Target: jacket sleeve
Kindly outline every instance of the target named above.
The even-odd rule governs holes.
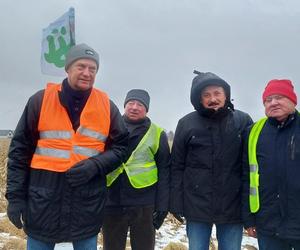
[[[244,228],[254,227],[255,225],[255,215],[250,212],[249,195],[250,182],[249,175],[248,151],[248,139],[250,130],[250,126],[243,134],[243,142],[244,140],[243,146],[243,150],[242,165],[243,169],[242,182],[243,183],[242,190],[242,218],[244,226]]]
[[[246,125],[244,131],[246,131],[253,123],[253,121],[249,114],[246,114],[246,120],[245,118],[246,122]]]
[[[42,101],[43,95],[43,89],[31,97],[28,101],[26,105],[22,115],[18,123],[13,136],[10,146],[8,155],[7,176],[7,182],[6,197],[9,203],[20,204],[25,202],[27,198],[28,180],[29,173],[31,160],[34,153],[39,135],[38,132],[38,123]]]
[[[170,171],[170,150],[166,133],[163,131],[161,134],[160,138],[160,142],[158,151],[155,156],[155,159],[158,170],[158,184],[157,182],[155,209],[157,211],[166,212],[168,211],[169,203],[169,193]]]
[[[170,199],[170,212],[175,213],[179,213],[183,214],[183,201],[184,197],[183,190],[183,181],[185,166],[186,151],[184,142],[185,140],[183,125],[181,119],[178,123],[175,133],[174,139],[172,147],[171,160],[171,168]]]
[[[104,176],[120,166],[121,163],[125,160],[127,156],[128,138],[128,131],[125,125],[122,117],[116,105],[110,100],[110,129],[105,148],[104,152],[92,158],[97,162],[97,163],[101,170],[101,174]]]

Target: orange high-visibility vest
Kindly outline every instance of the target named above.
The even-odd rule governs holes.
[[[40,137],[37,143],[37,146],[31,162],[31,168],[48,170],[58,172],[65,172],[76,163],[83,160],[101,153],[104,151],[106,139],[109,133],[110,123],[110,104],[108,96],[103,92],[93,88],[84,108],[80,116],[80,125],[78,129],[74,131],[66,109],[61,104],[59,98],[59,91],[61,91],[61,84],[57,84],[49,83],[45,91],[38,124],[38,129]]]

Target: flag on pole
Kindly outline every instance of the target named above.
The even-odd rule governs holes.
[[[75,13],[74,8],[70,8],[67,12],[48,26],[47,28],[43,29],[42,47],[41,56],[41,69],[43,74],[58,76],[65,76],[66,74],[64,68],[66,55],[69,50],[75,43]]]

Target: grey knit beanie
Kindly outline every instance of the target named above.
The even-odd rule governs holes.
[[[148,112],[149,108],[150,101],[150,97],[147,91],[146,91],[142,89],[131,89],[127,94],[124,103],[124,108],[126,104],[126,103],[130,101],[131,100],[136,100],[141,102],[145,107],[147,112]]]
[[[99,56],[97,52],[86,44],[82,43],[83,44],[79,44],[72,47],[71,48],[67,54],[65,64],[65,70],[67,71],[70,65],[74,62],[79,59],[90,59],[95,61],[97,65],[97,71],[99,67]]]

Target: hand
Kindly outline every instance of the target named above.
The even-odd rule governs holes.
[[[178,213],[172,213],[172,214],[179,223],[180,221],[180,224],[183,224],[184,223],[184,219],[182,214]]]
[[[22,220],[24,217],[24,210],[25,212],[24,206],[17,205],[9,203],[7,209],[7,215],[10,221],[19,229],[21,229],[23,226],[23,220]]]
[[[257,234],[256,229],[255,227],[250,227],[246,229],[246,231],[248,235],[248,236],[252,237],[257,238]]]
[[[153,222],[154,228],[158,230],[160,228],[163,223],[166,216],[167,216],[168,212],[155,211],[153,214]]]
[[[72,187],[74,187],[82,185],[86,183],[96,175],[99,174],[99,170],[97,165],[94,161],[90,159],[86,159],[79,162],[69,169],[66,173],[67,180],[71,186]]]

